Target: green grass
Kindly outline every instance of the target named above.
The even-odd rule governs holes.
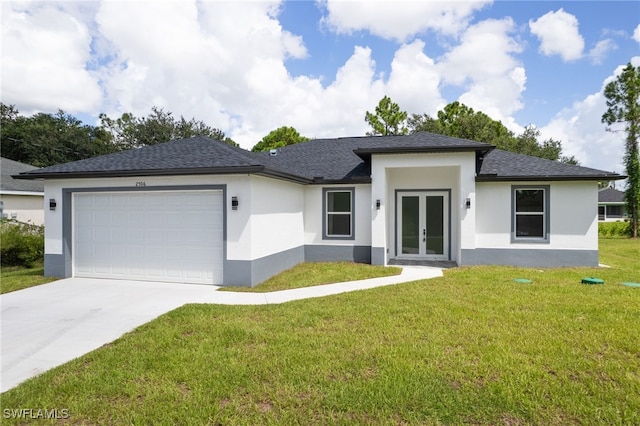
[[[31,268],[19,267],[2,267],[0,270],[0,294],[6,293],[42,284],[54,281],[60,279],[55,277],[44,277],[44,268],[42,263]]]
[[[441,424],[540,425],[593,424],[612,425],[640,424],[640,290],[619,285],[623,281],[640,281],[640,240],[602,240],[602,261],[612,268],[531,269],[500,267],[471,267],[448,270],[442,278],[277,305],[255,306],[187,305],[141,327],[102,348],[33,379],[1,395],[2,409],[27,407],[69,409],[70,424]],[[580,285],[582,276],[595,276],[605,279],[606,285]],[[533,284],[516,284],[513,278],[530,278]],[[21,423],[25,420],[3,419],[3,424]]]
[[[263,282],[252,288],[244,287],[224,287],[219,290],[224,291],[249,292],[267,292],[312,286],[324,284],[335,283],[373,278],[386,276],[397,275],[401,273],[401,268],[397,267],[387,267],[349,262],[304,262],[293,267]]]

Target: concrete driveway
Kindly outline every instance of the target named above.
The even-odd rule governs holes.
[[[295,300],[319,297],[442,276],[442,269],[427,267],[404,267],[400,275],[264,293],[217,292],[218,286],[83,278],[69,278],[6,294],[0,296],[1,316],[1,365],[0,392],[5,391],[32,377],[87,353],[116,339],[137,327],[165,313],[188,303],[208,303],[230,305],[258,305],[283,303]]]
[[[186,303],[208,301],[218,288],[214,286],[96,279],[71,278],[1,295],[1,375],[0,386],[2,393],[27,379],[80,356],[116,339],[125,333],[157,317]]]

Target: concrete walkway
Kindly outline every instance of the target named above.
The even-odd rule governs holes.
[[[301,299],[312,298],[442,276],[442,269],[438,268],[406,266],[400,275],[265,293],[220,292],[216,286],[100,279],[70,278],[6,294],[0,296],[1,316],[1,370],[0,391],[4,392],[32,377],[87,353],[114,340],[137,327],[187,303],[203,303],[233,305],[277,304]]]

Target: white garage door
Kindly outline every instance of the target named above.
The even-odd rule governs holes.
[[[205,190],[176,192],[171,191],[75,193],[73,197],[73,249],[74,275],[81,277],[107,278],[194,283],[222,284],[223,260],[223,191]]]

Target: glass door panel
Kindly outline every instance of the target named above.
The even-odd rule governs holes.
[[[426,248],[425,246],[426,255],[444,255],[444,196],[438,195],[433,196],[426,196],[425,218],[426,238]]]
[[[401,196],[401,210],[402,214],[401,227],[401,254],[411,254],[415,255],[420,254],[420,212],[419,205],[420,198],[417,196]]]

